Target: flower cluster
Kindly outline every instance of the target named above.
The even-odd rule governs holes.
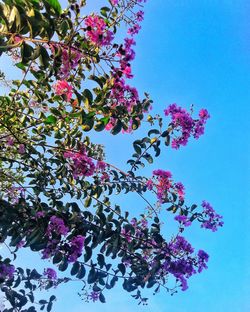
[[[109,30],[108,29],[107,25],[104,20],[100,17],[94,14],[93,15],[86,17],[85,22],[87,32],[86,33],[88,38],[92,43],[97,45],[98,46],[105,46],[110,45],[114,37],[114,33]]]
[[[69,102],[71,100],[73,92],[72,93],[73,87],[71,85],[70,86],[66,80],[60,80],[55,83],[54,87],[56,95],[61,95],[65,96],[67,102]]]
[[[67,235],[68,231],[69,233],[69,228],[67,227],[62,219],[55,216],[53,216],[50,218],[50,222],[47,228],[46,234],[48,237],[52,237],[53,234],[60,235]]]
[[[222,227],[224,223],[222,220],[222,216],[216,213],[212,206],[207,202],[205,201],[202,202],[203,211],[202,213],[204,221],[203,222],[201,226],[201,227],[212,230],[213,232],[217,231],[218,227]]]
[[[153,171],[153,178],[148,180],[147,179],[146,185],[149,191],[150,190],[155,190],[159,201],[161,203],[168,201],[169,195],[168,197],[170,191],[171,192],[177,195],[178,195],[180,200],[183,200],[184,196],[184,187],[182,183],[181,182],[175,183],[171,180],[172,176],[171,172],[159,169]]]
[[[88,295],[88,299],[92,300],[90,301],[97,302],[95,301],[99,300],[100,294],[99,292],[93,291]]]
[[[65,225],[64,221],[56,216],[52,216],[51,218],[50,216],[50,221],[47,227],[46,234],[48,241],[46,247],[43,249],[42,253],[42,257],[43,259],[47,259],[54,255],[59,248],[59,244],[61,237],[61,236],[65,236],[69,233],[69,228]]]
[[[45,268],[43,275],[44,273],[45,278],[46,277],[50,280],[56,280],[57,278],[57,274],[55,270],[51,268],[47,268],[46,270]]]
[[[3,263],[1,263],[0,266],[0,282],[7,279],[8,280],[13,278],[15,270],[15,267],[12,265],[7,264]]]
[[[85,237],[80,235],[76,235],[78,236],[73,237],[70,242],[70,250],[68,260],[70,262],[74,262],[81,256],[83,247],[84,245]]]
[[[48,237],[48,241],[46,247],[42,250],[43,260],[52,257],[57,252],[61,250],[65,250],[67,255],[68,262],[74,262],[81,256],[84,245],[85,237],[81,235],[74,236],[69,239],[69,237],[62,241],[62,236],[66,236],[69,232],[69,228],[66,226],[64,220],[56,216],[52,216],[46,230],[46,236]],[[51,278],[48,276],[54,276],[53,270],[48,268],[44,274],[47,274],[48,278]]]
[[[60,71],[61,79],[66,79],[69,75],[71,70],[76,68],[77,67],[82,56],[82,54],[77,50],[73,48],[63,48],[62,53],[62,63]]]
[[[197,139],[204,133],[204,127],[207,120],[210,117],[206,109],[202,109],[199,113],[199,119],[193,119],[189,113],[184,109],[180,107],[175,104],[171,104],[168,108],[164,110],[165,115],[168,116],[170,115],[172,120],[171,125],[174,131],[181,132],[181,134],[173,139],[171,144],[172,148],[178,149],[181,145],[184,146],[187,144],[189,138],[192,136]]]
[[[131,67],[131,61],[133,61],[135,57],[135,52],[133,46],[136,44],[133,38],[133,36],[139,32],[140,28],[139,24],[143,19],[143,12],[141,10],[134,14],[133,19],[129,22],[133,25],[129,28],[128,33],[131,36],[124,39],[124,43],[117,47],[116,56],[118,59],[119,67],[112,67],[111,78],[109,82],[111,90],[109,97],[109,102],[112,109],[117,106],[121,106],[127,109],[128,112],[132,112],[133,108],[137,105],[139,101],[139,97],[138,92],[136,88],[132,87],[126,83],[126,79],[130,79],[133,78]],[[115,125],[115,120],[111,119],[108,125],[107,124],[106,130],[110,130]],[[129,120],[127,124],[128,124],[128,128],[125,132],[131,133],[132,129],[132,120]],[[144,112],[147,112],[148,108],[144,107]]]
[[[64,157],[67,158],[69,158],[72,162],[72,169],[74,178],[80,177],[81,176],[86,177],[91,176],[93,175],[95,170],[95,166],[91,158],[87,156],[85,149],[82,149],[78,152],[68,151],[64,153]]]
[[[175,216],[175,220],[177,221],[186,227],[190,226],[192,222],[191,222],[187,216],[183,215],[177,215],[179,216]]]
[[[208,268],[206,264],[209,257],[207,253],[202,250],[199,250],[197,255],[192,255],[194,254],[194,250],[190,243],[183,237],[178,235],[172,242],[168,245],[166,255],[166,259],[163,265],[163,267],[166,273],[171,273],[181,284],[181,288],[184,292],[188,288],[187,279],[198,272],[199,273],[204,269]],[[198,270],[195,269],[198,268]]]
[[[208,262],[209,256],[205,251],[201,250],[199,250],[198,253],[198,271],[199,273],[202,272],[203,269],[207,269],[207,265],[206,263]]]
[[[25,196],[25,192],[23,188],[22,187],[18,187],[12,186],[6,190],[5,197],[8,198],[9,202],[13,204],[17,204],[19,202],[20,198],[24,198]]]

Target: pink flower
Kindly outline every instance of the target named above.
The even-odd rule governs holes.
[[[97,161],[96,168],[97,169],[101,171],[105,170],[106,166],[106,163],[102,161]]]
[[[68,102],[71,100],[72,96],[72,91],[73,87],[70,85],[69,85],[67,81],[63,80],[58,80],[54,86],[55,92],[58,95],[65,95]]]
[[[152,180],[150,178],[146,183],[146,185],[148,189],[148,190],[152,190],[154,185]]]
[[[133,76],[131,73],[131,67],[130,66],[126,66],[122,71],[125,75],[127,78],[132,78]]]
[[[72,170],[74,178],[76,178],[81,176],[88,177],[86,176],[91,176],[93,175],[95,170],[95,166],[91,158],[87,156],[86,152],[83,148],[81,151],[77,152],[73,152],[69,151],[64,153],[64,157],[67,158],[71,159],[72,166]]]
[[[97,45],[103,46],[110,45],[111,41],[113,40],[114,36],[113,32],[109,31],[105,22],[102,18],[96,15],[90,15],[92,16],[88,16],[85,20],[85,24],[87,27],[87,35],[92,42]]]
[[[206,119],[210,118],[210,116],[207,110],[205,109],[201,109],[199,113],[199,117],[204,120],[206,120]]]
[[[175,187],[180,198],[181,199],[185,198],[184,197],[184,193],[185,195],[184,189],[185,189],[182,183],[180,182],[179,182],[175,184]]]

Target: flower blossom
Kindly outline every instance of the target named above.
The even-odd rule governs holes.
[[[3,280],[7,279],[8,281],[8,279],[12,279],[14,275],[15,269],[16,268],[12,265],[6,264],[5,263],[1,263],[0,266],[0,283],[3,278]]]
[[[80,235],[76,235],[78,236],[73,237],[70,242],[70,254],[68,258],[69,263],[70,262],[74,262],[81,256],[83,247],[84,245],[85,237]]]
[[[55,270],[51,268],[48,268],[44,270],[44,276],[51,280],[56,280],[57,278],[57,274]]]
[[[78,152],[74,152],[68,151],[64,153],[64,157],[67,158],[69,158],[72,162],[72,169],[74,178],[76,178],[82,176],[84,177],[91,176],[93,175],[95,170],[95,166],[91,158],[87,156],[85,149],[82,149],[82,150]]]
[[[46,235],[50,237],[51,235],[52,237],[52,233],[54,233],[58,235],[65,235],[69,232],[69,228],[66,226],[65,225],[64,220],[55,216],[53,216],[50,218],[50,222],[48,226],[46,231]]]
[[[170,115],[172,120],[171,124],[173,128],[173,130],[180,131],[182,134],[173,139],[171,144],[172,148],[178,149],[181,145],[184,146],[186,145],[190,137],[192,136],[197,139],[204,133],[204,127],[207,120],[210,117],[206,109],[202,109],[199,113],[199,119],[193,119],[189,113],[183,108],[179,107],[175,104],[171,104],[168,108],[164,110],[165,115],[168,116]]]
[[[85,20],[85,24],[87,28],[87,32],[86,32],[88,37],[93,43],[97,45],[104,46],[110,45],[112,40],[113,40],[114,36],[113,32],[109,31],[105,22],[102,18],[96,15],[90,15],[92,16],[88,16]]]
[[[202,213],[204,220],[201,226],[201,227],[212,230],[213,232],[217,231],[218,227],[222,227],[224,223],[225,222],[221,221],[222,217],[221,215],[217,214],[213,208],[208,202],[204,201],[202,203],[203,211]]]
[[[67,102],[69,102],[71,100],[73,92],[72,93],[73,87],[71,85],[70,86],[66,80],[58,80],[54,86],[55,92],[58,95],[64,95],[66,98]]]

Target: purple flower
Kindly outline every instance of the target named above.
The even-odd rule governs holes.
[[[47,244],[47,245],[42,252],[42,259],[47,259],[53,256],[58,250],[58,245],[59,241],[56,239],[52,239],[54,240],[50,240]]]
[[[147,179],[146,185],[148,190],[152,190],[154,185],[152,180],[150,178],[148,181]]]
[[[175,217],[175,220],[181,223],[183,223],[183,225],[187,227],[191,225],[191,221],[186,217],[188,216],[183,215],[179,215]]]
[[[171,123],[172,129],[181,134],[174,138],[171,143],[172,148],[178,149],[181,145],[184,146],[186,145],[190,137],[192,136],[197,139],[204,133],[204,126],[208,118],[210,117],[207,110],[203,109],[199,112],[199,119],[193,119],[190,114],[184,109],[178,106],[174,103],[169,106],[164,112],[166,116],[170,116],[172,120]]]
[[[181,199],[185,198],[184,197],[184,193],[185,195],[184,190],[185,189],[183,184],[180,182],[179,182],[175,184],[175,187],[180,198]]]
[[[41,218],[45,216],[45,212],[43,211],[38,211],[38,213],[37,211],[35,215],[36,217],[37,218]]]
[[[68,233],[69,229],[67,226],[65,226],[63,219],[59,218],[55,216],[53,216],[50,218],[50,222],[47,228],[46,235],[49,236],[51,236],[53,232],[54,233],[58,235],[66,235]]]
[[[92,291],[88,297],[88,298],[94,302],[98,300],[99,300],[100,293],[95,291]]]
[[[172,176],[171,172],[162,170],[163,169],[157,169],[159,170],[154,170],[153,173],[153,175],[163,178],[167,178],[166,179],[173,177]]]
[[[102,161],[97,161],[96,168],[97,169],[101,171],[105,170],[106,166],[106,163]]]
[[[67,158],[71,159],[72,163],[72,169],[74,178],[76,178],[80,176],[85,176],[83,177],[91,176],[94,174],[95,166],[91,158],[87,156],[85,149],[83,149],[78,152],[74,152],[68,151],[64,153],[64,157]]]
[[[20,144],[18,150],[18,151],[20,154],[24,154],[25,152],[25,145],[24,144]]]
[[[175,240],[170,243],[169,245],[170,251],[174,254],[178,254],[183,252],[188,254],[192,254],[194,251],[194,250],[190,243],[183,237],[178,235],[175,239]]]
[[[206,263],[208,262],[209,256],[205,251],[201,250],[199,250],[198,253],[198,272],[200,273],[203,269],[207,269],[207,267]]]
[[[142,228],[147,228],[148,224],[148,221],[145,219],[141,219],[141,224]]]
[[[16,248],[21,248],[25,245],[25,241],[24,240],[20,240],[22,241],[18,242],[16,246],[18,247]]]
[[[81,256],[83,247],[84,245],[85,237],[80,235],[76,235],[78,236],[73,237],[70,242],[70,254],[68,258],[69,263],[70,262],[74,262]]]
[[[1,263],[0,266],[0,279],[12,279],[14,275],[15,269],[16,268],[12,265],[8,265],[4,263]]]
[[[213,208],[208,202],[204,201],[202,202],[202,206],[204,209],[202,213],[204,221],[203,222],[201,226],[201,227],[212,230],[213,232],[217,231],[218,227],[222,227],[224,223],[225,222],[221,221],[222,217],[221,215],[217,214]]]
[[[13,146],[14,144],[14,139],[12,137],[8,136],[6,144],[8,145],[6,146]]]
[[[203,120],[205,120],[209,118],[210,118],[210,116],[207,110],[205,109],[201,109],[199,113],[199,117]]]
[[[51,268],[48,268],[44,270],[44,276],[51,280],[56,280],[57,278],[57,274],[55,270]]]

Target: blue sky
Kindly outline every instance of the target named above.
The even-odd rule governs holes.
[[[250,311],[249,261],[250,255],[249,247],[250,239],[249,184],[250,180],[249,157],[250,145],[249,140],[250,88],[250,23],[249,19],[250,1],[234,0],[157,0],[148,2],[142,30],[137,39],[137,57],[133,64],[134,78],[133,83],[141,92],[148,91],[154,101],[154,112],[162,112],[165,107],[174,102],[187,108],[193,103],[197,111],[202,108],[207,108],[212,118],[208,122],[205,135],[197,141],[191,140],[188,146],[177,151],[168,149],[164,150],[159,160],[146,170],[146,174],[150,175],[151,171],[157,168],[170,170],[176,180],[181,180],[186,187],[187,201],[200,203],[204,199],[210,201],[218,212],[224,216],[225,226],[216,233],[208,232],[194,226],[187,230],[187,237],[197,249],[202,248],[210,254],[209,270],[191,278],[188,290],[172,297],[163,291],[155,296],[150,295],[149,305],[145,307],[138,306],[129,295],[118,289],[107,293],[107,304],[88,304],[81,301],[76,294],[81,285],[63,286],[57,290],[58,301],[55,307],[55,312],[78,312],[88,310],[95,312],[135,311],[160,312],[245,312]],[[105,143],[107,147],[107,159],[122,168],[126,168],[126,162],[131,142],[139,137],[143,130],[131,136],[127,135],[115,137],[105,136]],[[138,213],[140,207],[137,197],[128,200],[120,199],[120,203],[132,212]],[[163,214],[166,227],[170,216]],[[140,201],[142,212],[145,205]],[[104,140],[101,136],[95,140]]]

